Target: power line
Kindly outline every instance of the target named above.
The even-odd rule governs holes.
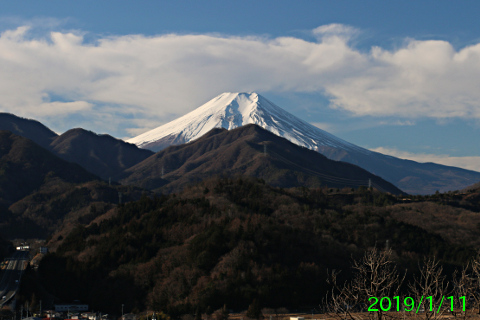
[[[295,166],[319,177],[327,181],[340,184],[344,184],[347,186],[357,187],[364,186],[368,185],[369,188],[373,187],[378,190],[382,192],[389,192],[385,188],[374,182],[369,177],[368,181],[364,180],[357,180],[339,177],[333,176],[318,172],[302,166],[285,158],[277,153],[270,151],[270,155],[274,154],[277,158],[287,163],[291,164]]]
[[[376,183],[372,182],[372,186],[376,189],[382,192],[388,193],[386,192],[389,192],[382,187]]]
[[[354,186],[358,187],[361,186],[365,186],[369,183],[365,180],[356,180],[345,178],[338,177],[329,175],[322,173],[306,168],[291,161],[270,150],[270,155],[274,154],[277,158],[285,162],[293,165],[305,171],[309,172],[314,175],[318,176],[325,180],[336,183],[343,184],[350,186]]]

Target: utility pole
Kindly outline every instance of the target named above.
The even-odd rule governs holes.
[[[122,193],[120,192],[118,192],[119,200],[119,204],[122,204]]]

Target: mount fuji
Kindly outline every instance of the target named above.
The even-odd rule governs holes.
[[[369,154],[373,152],[347,142],[328,133],[296,117],[277,106],[257,93],[223,93],[191,112],[166,124],[126,141],[135,144],[139,147],[149,149],[153,151],[159,151],[168,146],[186,143],[199,138],[214,128],[224,128],[229,130],[249,124],[255,124],[298,145],[317,151],[325,146]]]
[[[321,153],[331,159],[355,164],[387,180],[406,192],[414,194],[431,194],[437,191],[443,192],[462,189],[480,181],[480,173],[463,169],[430,163],[419,163],[409,160],[405,160],[371,151],[343,140],[300,119],[284,110],[257,93],[223,93],[187,114],[166,124],[144,133],[126,141],[137,145],[141,148],[159,151],[171,145],[177,145],[186,143],[196,140],[214,128],[224,128],[229,130],[250,124],[255,124],[269,131],[298,145]]]

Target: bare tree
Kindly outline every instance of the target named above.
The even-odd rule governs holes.
[[[473,280],[474,292],[473,296],[474,302],[474,306],[473,306],[476,310],[477,314],[480,314],[480,255],[477,255],[472,261],[471,265],[472,267],[472,277],[475,279]]]
[[[358,297],[353,290],[350,283],[346,283],[341,286],[338,282],[338,271],[333,270],[327,277],[327,283],[332,286],[332,290],[327,294],[326,299],[326,312],[331,315],[339,319],[346,320],[355,320],[359,317],[354,316],[354,312],[353,307],[358,304]]]
[[[466,319],[476,317],[480,314],[480,256],[478,256],[473,259],[463,268],[461,272],[455,271],[453,278],[454,290],[454,309],[453,315],[458,319]]]
[[[444,301],[445,297],[449,296],[448,287],[448,283],[442,273],[443,269],[435,258],[425,258],[422,266],[420,269],[420,275],[414,278],[413,283],[409,283],[409,296],[411,299],[412,315],[430,320],[440,318],[447,309],[447,301]]]
[[[381,302],[382,298],[391,298],[398,295],[399,289],[403,281],[405,276],[400,276],[392,259],[392,249],[383,250],[383,251],[373,248],[365,253],[364,257],[361,260],[353,262],[354,276],[351,282],[340,286],[337,282],[337,277],[338,273],[331,273],[329,282],[333,287],[332,291],[327,298],[327,308],[330,313],[342,319],[357,319],[361,316],[355,314],[354,311],[368,311],[367,308],[371,311],[362,315],[369,319],[381,320],[385,318],[385,313],[389,309],[386,307],[382,307]]]
[[[450,303],[450,307],[453,315],[456,319],[460,319],[465,320],[471,318],[475,312],[474,308],[476,292],[476,280],[472,273],[472,264],[468,263],[461,271],[455,270],[453,277],[453,281],[454,289]]]

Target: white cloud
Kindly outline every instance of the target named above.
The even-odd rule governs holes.
[[[82,33],[70,32],[52,32],[42,38],[34,33],[31,27],[21,27],[15,30],[6,30],[0,36],[0,109],[27,117],[60,115],[73,121],[72,115],[81,115],[83,119],[91,118],[91,130],[102,132],[103,127],[100,120],[118,116],[117,122],[125,128],[122,134],[137,133],[136,128],[148,128],[189,111],[224,91],[295,92],[324,92],[331,99],[332,107],[344,109],[358,115],[389,116],[401,116],[406,125],[410,119],[418,117],[446,118],[451,117],[480,118],[480,90],[476,87],[480,80],[480,44],[469,46],[457,51],[446,41],[410,41],[404,47],[391,51],[376,47],[363,53],[348,43],[358,32],[355,28],[338,24],[317,27],[312,33],[318,38],[316,42],[290,37],[269,38],[248,36],[236,37],[209,34],[189,35],[168,34],[149,37],[136,35],[100,38],[96,43],[85,43]]]
[[[472,170],[480,172],[480,156],[455,157],[447,155],[430,154],[424,153],[414,153],[403,151],[393,148],[378,147],[370,150],[380,153],[390,155],[399,158],[412,160],[423,163],[430,162]]]
[[[480,78],[480,45],[469,46],[456,53],[449,42],[439,41],[412,41],[405,47],[393,52],[386,51],[380,48],[373,48],[371,52],[368,66],[371,71],[363,70],[361,74],[351,74],[349,80],[342,81],[329,87],[328,91],[332,94],[335,105],[361,115],[399,115],[405,117],[414,117],[423,116],[439,118],[449,117],[478,118],[480,114],[479,93],[475,91],[475,84]]]

